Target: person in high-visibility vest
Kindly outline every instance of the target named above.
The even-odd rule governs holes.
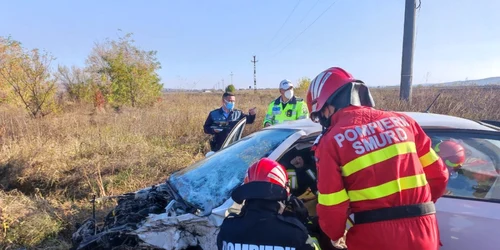
[[[347,250],[369,249],[428,250],[437,250],[440,246],[439,233],[434,204],[445,192],[449,176],[448,170],[443,162],[433,149],[431,140],[415,120],[403,113],[379,110],[374,108],[374,102],[368,88],[363,81],[354,78],[350,73],[339,67],[332,67],[325,70],[315,77],[309,87],[306,98],[312,120],[321,124],[324,130],[318,137],[313,148],[316,156],[318,197],[317,213],[321,229],[335,242],[344,236],[347,219],[352,213],[354,224],[347,232],[346,239]]]
[[[263,122],[263,126],[265,127],[281,123],[285,121],[288,121],[308,118],[309,112],[308,108],[304,100],[295,96],[293,84],[289,80],[285,79],[280,82],[279,88],[281,96],[276,99],[269,104],[267,112],[265,118]]]

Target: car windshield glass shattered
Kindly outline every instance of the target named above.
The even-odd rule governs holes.
[[[263,157],[267,156],[287,138],[297,130],[282,129],[284,130],[263,130],[252,134],[221,150],[209,157],[171,175],[170,182],[175,188],[183,199],[205,212],[209,212],[214,208],[219,206],[229,198],[232,190],[242,183],[247,169],[253,163]]]

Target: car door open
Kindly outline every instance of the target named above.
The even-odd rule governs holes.
[[[246,117],[240,120],[233,128],[230,132],[221,146],[220,150],[224,149],[224,148],[233,143],[241,139],[246,123]],[[215,153],[214,151],[211,151],[207,153],[206,152],[205,157],[209,157]]]
[[[245,117],[238,122],[228,135],[225,140],[221,147],[221,149],[225,148],[226,147],[234,142],[235,142],[242,138],[241,137],[245,127],[247,118]]]

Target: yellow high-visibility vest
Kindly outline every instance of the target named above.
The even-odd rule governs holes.
[[[309,118],[309,112],[306,102],[301,98],[297,98],[294,96],[289,100],[284,109],[280,97],[270,103],[264,120],[263,125],[264,127],[268,122],[272,125],[278,124],[287,121]]]

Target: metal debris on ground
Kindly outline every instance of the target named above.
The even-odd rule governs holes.
[[[149,214],[157,214],[166,213],[165,208],[171,199],[164,184],[160,184],[147,189],[141,190],[136,193],[129,193],[118,196],[118,204],[105,218],[103,226],[99,228],[94,218],[86,219],[72,236],[73,249],[77,250],[96,249],[159,249],[154,247],[141,247],[139,237],[132,232],[137,229],[141,222],[143,222]]]

